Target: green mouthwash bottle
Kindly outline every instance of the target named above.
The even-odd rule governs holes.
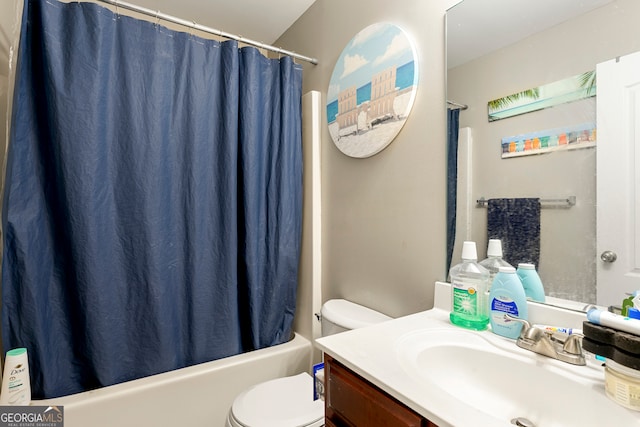
[[[465,241],[463,245],[462,256],[462,263],[456,265],[451,268],[449,273],[450,277],[452,296],[452,310],[450,314],[450,321],[455,325],[474,330],[485,330],[489,322],[487,294],[489,275],[489,271],[477,262],[477,252],[475,242]]]

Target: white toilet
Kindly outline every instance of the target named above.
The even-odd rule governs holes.
[[[252,387],[237,396],[228,415],[226,427],[315,427],[324,426],[324,402],[320,399],[313,401],[313,378],[307,372],[296,375],[267,381]],[[328,300],[323,306],[321,319],[322,335],[326,336],[347,330],[354,329],[392,319],[381,313],[343,299]]]

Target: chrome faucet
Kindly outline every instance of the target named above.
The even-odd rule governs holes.
[[[522,324],[522,329],[519,337],[516,342],[518,346],[527,350],[568,363],[576,365],[586,365],[581,343],[583,335],[575,333],[569,335],[559,332],[553,333],[540,328],[532,327],[528,321],[505,313],[505,319],[518,322]]]

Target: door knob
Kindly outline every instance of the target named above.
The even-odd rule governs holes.
[[[617,255],[614,251],[607,250],[602,253],[600,259],[601,257],[601,260],[607,263],[612,263],[616,261],[617,259]]]

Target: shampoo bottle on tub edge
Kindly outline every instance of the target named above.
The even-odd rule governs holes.
[[[29,405],[31,401],[31,393],[29,372],[28,357],[26,348],[16,348],[7,352],[5,360],[1,391],[0,392],[0,405]]]

